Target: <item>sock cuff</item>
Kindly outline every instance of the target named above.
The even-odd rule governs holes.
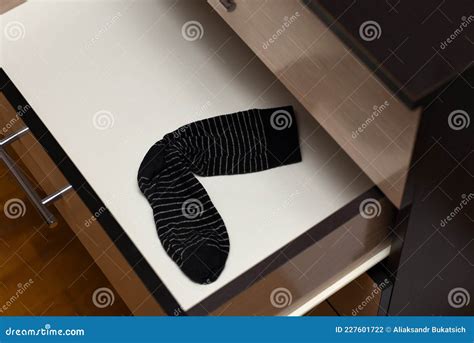
[[[296,119],[294,113],[293,106],[284,106],[286,107],[281,107],[257,110],[262,120],[266,142],[267,154],[270,167],[275,167],[296,163],[301,161],[301,154],[299,144],[299,139]]]

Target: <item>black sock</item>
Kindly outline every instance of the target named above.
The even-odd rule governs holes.
[[[223,270],[229,250],[229,241],[227,232],[223,221],[204,188],[194,175],[209,176],[247,173],[260,171],[301,161],[297,128],[292,106],[265,110],[254,109],[215,117],[188,124],[166,135],[148,151],[139,168],[138,185],[152,207],[159,237],[164,248],[168,254],[191,280],[203,284],[215,281]]]

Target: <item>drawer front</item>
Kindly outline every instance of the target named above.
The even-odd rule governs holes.
[[[92,257],[127,305],[134,315],[163,315],[164,312],[110,238],[97,220],[101,213],[107,210],[104,208],[95,213],[91,212],[75,191],[68,191],[64,197],[55,201],[54,205]],[[53,193],[69,183],[38,141],[32,134],[28,133],[9,145],[20,158],[23,165],[27,168],[26,173],[32,177],[38,192],[49,194]],[[20,117],[0,91],[0,126],[4,134],[8,135],[18,131],[26,126]]]
[[[236,7],[229,12],[219,0],[209,0],[210,4],[254,52],[319,122],[360,167],[397,207],[401,207],[403,193],[420,115],[420,109],[411,110],[398,100],[377,78],[337,37],[318,17],[297,0],[235,0]]]
[[[388,256],[391,245],[389,225],[393,217],[394,207],[386,198],[377,200],[378,216],[369,216],[356,215],[319,240],[314,239],[312,232],[305,235],[304,239],[313,239],[314,243],[289,260],[291,248],[282,250],[278,255],[270,257],[271,261],[261,268],[260,272],[250,272],[244,283],[234,287],[245,290],[217,307],[210,300],[194,307],[187,313],[197,315],[226,315],[231,316],[266,315],[298,316],[305,315],[332,295]],[[273,264],[278,263],[279,257],[288,260],[268,273]],[[232,290],[234,286],[230,285],[228,289],[221,292],[222,298],[226,297]]]

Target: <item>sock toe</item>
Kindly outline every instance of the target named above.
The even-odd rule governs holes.
[[[206,284],[213,282],[219,277],[225,265],[228,254],[211,245],[204,244],[199,247],[190,255],[186,259],[181,268],[184,273],[192,280],[197,283]],[[220,248],[223,250],[226,248]]]

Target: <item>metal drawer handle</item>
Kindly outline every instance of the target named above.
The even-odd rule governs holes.
[[[57,224],[57,219],[49,210],[46,206],[60,198],[68,191],[72,189],[71,184],[50,195],[42,199],[38,195],[31,184],[22,171],[18,168],[16,164],[4,149],[4,146],[13,142],[25,134],[29,132],[29,128],[25,127],[19,131],[1,140],[0,141],[0,159],[3,160],[10,172],[14,175],[18,182],[49,227],[55,227]]]
[[[220,2],[227,10],[229,12],[233,11],[236,7],[236,5],[234,1],[232,0],[220,0]]]

